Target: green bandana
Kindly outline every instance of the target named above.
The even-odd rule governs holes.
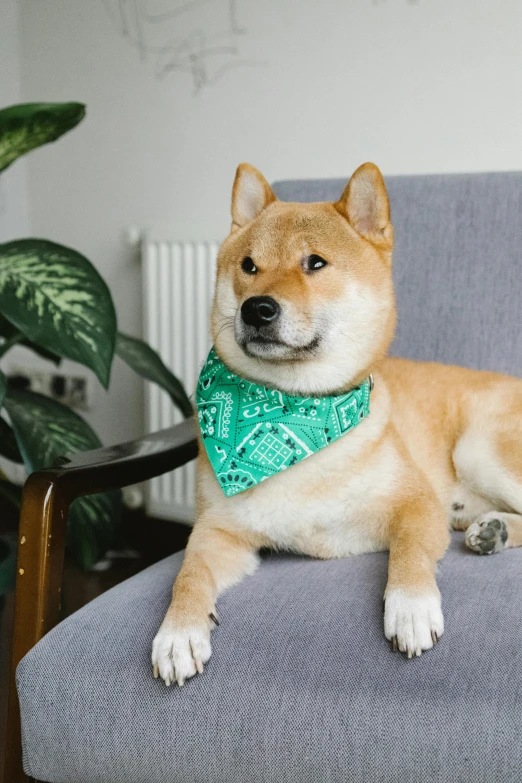
[[[372,387],[371,376],[359,386],[342,395],[319,397],[295,397],[241,378],[227,368],[212,348],[198,380],[196,395],[198,419],[203,441],[211,464],[221,488],[227,497],[246,490],[308,457],[333,442],[358,425],[369,413],[370,392]]]

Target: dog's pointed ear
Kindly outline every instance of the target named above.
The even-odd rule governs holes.
[[[372,163],[365,163],[354,172],[340,199],[334,205],[338,212],[344,216],[358,233],[383,250],[391,251],[393,244],[393,231],[390,219],[390,209],[386,189],[382,175],[378,167]]]
[[[259,171],[248,163],[241,163],[237,169],[232,192],[232,230],[243,227],[256,218],[268,205],[276,200],[275,196],[267,181]]]

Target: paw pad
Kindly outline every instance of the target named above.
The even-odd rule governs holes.
[[[505,548],[508,536],[506,525],[502,520],[493,517],[489,517],[471,524],[466,533],[466,543],[469,548],[480,554],[492,554],[500,552]]]

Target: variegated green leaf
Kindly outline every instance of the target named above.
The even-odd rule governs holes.
[[[7,389],[7,381],[5,376],[3,372],[0,370],[0,407],[2,406],[3,402]]]
[[[0,171],[4,170],[19,157],[39,146],[55,140],[78,124],[85,115],[85,106],[80,103],[33,103],[10,106],[0,111]]]
[[[78,362],[92,369],[104,386],[108,385],[116,335],[116,317],[111,295],[105,283],[89,260],[74,250],[46,240],[34,239],[22,239],[0,245],[0,312],[31,341],[51,352]]]
[[[61,362],[61,357],[39,346],[27,339],[23,339],[20,344],[30,349],[42,357],[52,362],[58,366]],[[20,331],[12,324],[0,313],[0,336],[4,338],[4,340],[10,340]],[[0,347],[0,352],[3,348],[3,343]]]
[[[157,353],[149,346],[140,339],[128,336],[119,332],[117,335],[115,353],[124,361],[138,374],[155,383],[167,391],[173,402],[181,411],[186,418],[193,414],[193,408],[182,384],[165,365]]]
[[[79,564],[85,570],[90,569],[96,562],[102,558],[108,549],[113,548],[119,537],[122,505],[120,490],[79,498],[73,502],[70,509],[68,523],[68,545]]]
[[[18,447],[15,435],[12,429],[4,419],[0,417],[0,455],[16,463],[22,463],[23,460]]]
[[[73,453],[99,447],[101,446],[99,438],[83,418],[69,408],[54,400],[37,393],[24,390],[10,390],[6,396],[4,404],[9,415],[27,473],[46,468],[56,466],[61,458]]]
[[[28,473],[58,464],[61,458],[75,452],[99,447],[101,444],[97,436],[87,423],[75,412],[59,403],[42,395],[26,391],[9,391],[5,403]],[[111,492],[77,499],[71,506],[68,523],[68,541],[78,562],[85,568],[89,568],[114,542],[118,533],[121,503],[121,492]]]

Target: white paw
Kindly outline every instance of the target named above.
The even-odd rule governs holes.
[[[505,548],[508,537],[506,525],[495,511],[485,514],[472,524],[468,528],[466,532],[466,544],[472,550],[480,554],[492,554],[500,552]]]
[[[175,682],[181,687],[186,680],[198,673],[202,673],[204,664],[211,658],[210,629],[210,622],[204,625],[187,627],[188,628],[176,627],[170,622],[166,620],[160,628],[153,642],[152,651],[152,658],[153,672],[155,677],[161,676],[167,686]]]
[[[431,649],[444,632],[444,622],[441,607],[440,596],[436,593],[431,593],[420,596],[413,596],[400,589],[393,589],[387,592],[385,599],[384,628],[386,638],[391,641],[394,649],[406,653],[407,657],[418,656],[425,650]]]

